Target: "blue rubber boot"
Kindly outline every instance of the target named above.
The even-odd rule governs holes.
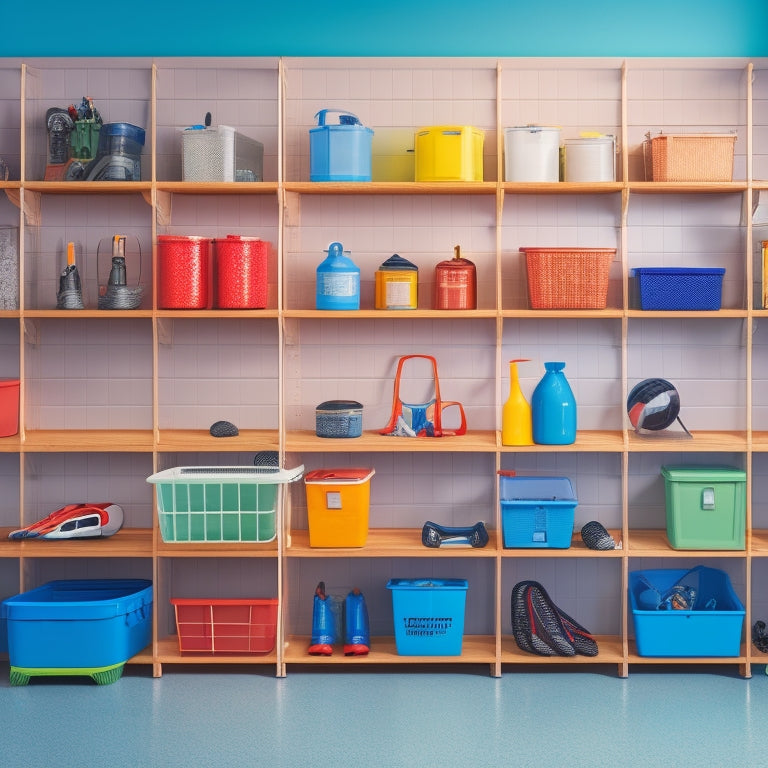
[[[359,589],[355,588],[346,596],[345,611],[345,631],[344,654],[348,656],[367,655],[370,649],[370,639],[369,620],[365,598]]]
[[[333,651],[332,645],[337,641],[335,626],[335,620],[330,599],[325,595],[325,582],[320,582],[317,586],[313,600],[313,610],[311,644],[307,652],[311,655],[318,655],[331,656]]]

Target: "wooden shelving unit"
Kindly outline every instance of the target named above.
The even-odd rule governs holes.
[[[150,575],[155,582],[154,643],[131,662],[152,664],[157,677],[165,664],[256,664],[273,666],[280,677],[294,665],[487,664],[495,677],[509,664],[615,664],[621,677],[635,664],[735,664],[746,677],[760,660],[749,644],[749,628],[765,598],[757,575],[768,561],[768,518],[754,492],[768,453],[768,420],[753,417],[763,379],[751,333],[743,333],[743,368],[734,375],[740,395],[738,423],[724,428],[692,427],[693,439],[641,438],[626,428],[623,401],[639,367],[632,362],[639,328],[718,323],[747,328],[768,316],[753,295],[758,269],[752,260],[749,216],[734,224],[744,249],[732,257],[743,298],[716,312],[645,312],[634,308],[630,294],[631,253],[643,249],[632,214],[661,196],[678,210],[724,200],[747,212],[768,182],[754,178],[756,163],[768,154],[752,124],[755,101],[765,102],[768,64],[763,61],[417,61],[349,60],[332,68],[419,74],[470,71],[473,86],[491,93],[486,105],[478,94],[472,120],[486,120],[486,181],[446,183],[394,181],[313,183],[306,180],[303,114],[312,104],[303,75],[327,74],[323,59],[162,60],[158,61],[46,59],[12,64],[21,81],[21,102],[0,94],[20,123],[0,126],[19,146],[0,145],[21,178],[0,184],[17,219],[0,206],[0,223],[18,223],[21,234],[20,309],[0,311],[0,338],[4,359],[0,374],[22,379],[20,434],[0,440],[0,472],[19,476],[0,525],[0,563],[18,563],[1,587],[6,594],[34,586],[68,560],[75,569],[93,561],[108,574],[111,560]],[[286,491],[285,509],[278,510],[278,538],[266,544],[187,545],[162,542],[147,474],[177,463],[244,463],[257,451],[277,451],[282,461],[306,464],[374,462],[386,465],[393,525],[372,524],[366,545],[358,549],[311,549],[303,515],[301,482]],[[398,333],[438,338],[442,326],[481,340],[482,371],[492,370],[478,406],[480,425],[462,436],[436,440],[403,440],[379,434],[376,416],[356,440],[329,440],[315,436],[305,390],[314,387],[314,334],[341,359],[359,359],[359,370],[336,369],[338,381],[365,379],[379,345],[391,358],[399,348]],[[417,222],[434,205],[437,232],[441,214],[469,207],[479,223],[455,225],[482,234],[479,262],[483,284],[478,309],[456,313],[425,308],[410,312],[374,310],[372,300],[355,312],[317,312],[306,287],[314,280],[306,265],[318,229],[347,225],[392,230]],[[397,655],[393,636],[378,629],[368,657],[309,657],[306,587],[321,567],[338,565],[352,574],[379,578],[386,569],[469,569],[485,611],[473,614],[460,657],[409,657]],[[747,610],[742,655],[726,659],[645,659],[635,653],[626,574],[639,562],[696,559],[734,569]],[[638,138],[647,91],[633,89],[633,73],[665,71],[722,72],[728,101],[739,105],[737,173],[733,182],[660,183],[640,180]],[[506,366],[522,328],[578,330],[578,343],[609,349],[606,369],[573,371],[585,390],[608,373],[613,388],[606,401],[591,406],[605,417],[588,419],[572,446],[505,447],[501,444],[500,407],[505,398]],[[53,98],[71,98],[101,71],[134,75],[140,93],[114,103],[147,127],[145,182],[40,182],[45,149],[39,118]],[[236,209],[242,221],[274,234],[266,310],[171,310],[158,308],[157,235],[180,232],[198,222],[225,235]],[[619,136],[618,181],[593,183],[515,183],[503,181],[503,131],[526,102],[541,122],[557,114],[550,81],[573,68],[589,97],[612,117],[597,120]],[[664,529],[645,525],[632,484],[652,461],[708,459],[740,462],[748,471],[747,549],[740,551],[680,551],[669,548]],[[519,465],[549,474],[584,472],[583,462],[601,463],[613,511],[608,528],[621,547],[604,553],[586,549],[576,531],[569,550],[504,549],[495,471]],[[57,310],[36,283],[55,260],[56,226],[72,233],[78,216],[92,229],[101,205],[115,212],[114,230],[133,223],[153,245],[142,270],[148,293],[140,310]],[[532,311],[520,297],[521,280],[507,241],[517,226],[530,235],[587,228],[591,213],[601,220],[595,233],[613,232],[618,250],[606,309]],[[187,121],[185,100],[213,98],[205,89],[216,77],[199,77],[201,93],[174,94],[173,76],[222,74],[245,94],[240,112],[266,134],[265,182],[193,183],[180,181],[177,122]],[[598,657],[534,657],[519,650],[510,635],[509,590],[521,573],[565,573],[558,585],[579,609],[579,595],[563,587],[581,567],[595,570],[595,581],[606,582],[615,619],[612,631],[598,633]],[[264,656],[181,655],[175,638],[168,597],[201,590],[253,589],[253,583],[281,598],[277,648]],[[126,527],[108,541],[7,541],[7,532],[38,518],[54,498],[44,472],[64,464],[83,482],[100,474],[113,458],[123,467],[133,504]],[[104,372],[104,392],[119,378],[123,393],[136,391],[129,418],[110,424],[106,401],[95,418],[73,427],[49,413],[59,400],[46,375],[47,338],[62,326],[88,349],[109,359],[107,323],[120,325],[136,347],[129,371]],[[427,550],[420,542],[421,505],[407,519],[393,477],[398,460],[421,466],[434,461],[447,485],[461,467],[478,461],[487,473],[477,507],[462,514],[487,521],[492,541],[483,549]],[[207,432],[208,360],[223,392],[232,381],[267,395],[238,394],[245,416],[238,437],[217,440]],[[551,228],[543,214],[538,234],[525,220],[526,211],[583,204],[585,211]],[[255,328],[254,369],[220,356],[231,338],[249,339]],[[69,94],[51,95],[58,69],[67,70]],[[460,378],[482,380],[483,374],[440,371],[455,388]],[[421,243],[412,249],[428,261],[443,247]],[[181,418],[175,409],[186,397],[196,417]],[[184,370],[201,344],[207,344],[191,374]],[[538,96],[523,96],[524,86],[539,78]],[[414,84],[411,117],[423,115]],[[435,99],[447,115],[451,99],[436,91]],[[451,340],[437,342],[451,366]],[[109,492],[121,487],[116,479],[95,484]],[[396,98],[364,92],[372,103]],[[455,357],[470,354],[463,339]],[[271,412],[261,423],[252,413]]]

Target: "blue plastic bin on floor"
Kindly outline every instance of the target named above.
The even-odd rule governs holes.
[[[690,571],[685,569],[638,570],[629,573],[629,596],[638,655],[646,657],[735,657],[740,655],[741,638],[745,609],[732,587],[729,577],[723,570],[702,567],[689,577],[690,585],[696,585],[697,595],[694,610],[645,610],[640,607],[648,603],[643,594],[649,589],[648,582],[662,593],[679,583],[684,584]],[[713,610],[705,607],[711,600],[715,601]]]
[[[97,679],[99,672],[108,673],[110,682],[122,672],[122,665],[151,642],[151,628],[153,595],[151,582],[143,579],[117,579],[87,580],[54,581],[7,599],[0,606],[0,615],[7,621],[9,658],[12,676],[16,670],[21,678],[37,675],[67,675],[88,674]]]
[[[571,546],[577,502],[570,479],[563,477],[529,477],[501,474],[499,478],[503,537],[503,547],[508,548],[567,548]]]
[[[462,579],[404,579],[394,578],[389,581],[386,587],[392,591],[395,640],[398,654],[406,656],[459,656],[462,651],[465,607],[468,582]]]

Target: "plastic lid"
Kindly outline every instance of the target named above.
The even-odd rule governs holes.
[[[418,267],[413,263],[397,254],[394,254],[380,265],[379,269],[384,270],[407,270],[418,271]]]
[[[746,472],[735,467],[721,466],[681,466],[662,466],[661,472],[664,477],[672,480],[681,481],[691,481],[696,482],[737,480],[741,481],[746,479]]]
[[[133,140],[142,145],[145,143],[145,133],[144,129],[128,123],[119,122],[113,123],[103,124],[100,129],[100,133],[104,133],[110,136],[124,136]]]
[[[363,408],[362,404],[353,400],[331,400],[320,403],[316,408],[317,411],[337,411],[358,410]]]
[[[17,378],[15,379],[11,378],[6,379],[0,379],[0,387],[14,387],[19,385],[21,381]]]
[[[449,579],[435,578],[409,579],[393,578],[388,581],[387,586],[388,589],[407,589],[412,590],[435,589],[457,589],[466,590],[468,587],[468,581],[464,579]]]
[[[320,469],[311,471],[305,474],[304,478],[306,483],[332,483],[336,484],[343,483],[360,483],[369,479],[375,474],[375,470],[366,468],[343,468],[339,469]]]

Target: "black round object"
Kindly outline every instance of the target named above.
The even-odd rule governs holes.
[[[584,543],[589,549],[598,550],[608,550],[616,548],[616,543],[611,535],[599,521],[590,521],[583,526],[581,530],[581,536]]]
[[[239,430],[235,425],[228,421],[220,420],[211,425],[210,430],[210,434],[215,437],[231,437],[239,435]]]
[[[645,379],[633,387],[627,398],[627,412],[631,423],[637,430],[642,429],[653,431],[659,431],[667,428],[677,419],[680,408],[680,399],[677,390],[669,381],[659,378]]]

